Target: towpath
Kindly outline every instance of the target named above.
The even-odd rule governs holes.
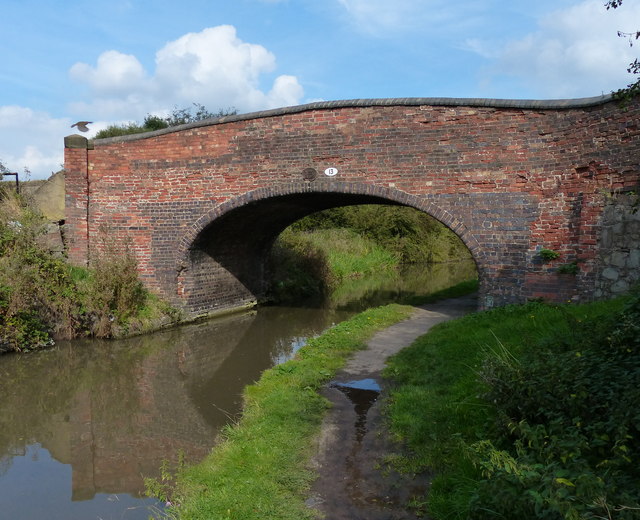
[[[308,504],[322,512],[327,520],[411,520],[417,518],[405,506],[413,494],[428,487],[431,475],[412,477],[398,474],[384,467],[383,460],[384,456],[397,450],[388,434],[381,412],[381,404],[388,393],[389,383],[380,376],[387,358],[411,344],[435,325],[477,310],[475,295],[443,301],[417,308],[410,318],[377,333],[368,343],[367,348],[356,353],[323,393],[333,405],[324,420],[314,459],[314,468],[319,475],[313,486]]]

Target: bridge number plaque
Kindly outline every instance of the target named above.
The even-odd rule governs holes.
[[[330,168],[326,168],[324,172],[326,176],[332,177],[338,174],[338,169],[334,167],[328,167]]]

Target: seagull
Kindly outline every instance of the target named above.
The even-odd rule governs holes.
[[[89,129],[86,125],[93,123],[90,121],[80,121],[75,123],[70,127],[75,127],[82,132],[86,132],[90,130]]]

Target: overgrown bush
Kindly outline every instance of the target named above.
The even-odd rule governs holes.
[[[46,221],[17,194],[2,193],[0,200],[0,351],[42,347],[50,344],[52,335],[64,338],[71,337],[78,323],[79,306],[70,297],[74,291],[67,264],[60,259],[54,257],[43,248],[39,241],[45,230]]]
[[[575,322],[573,336],[554,338],[533,349],[528,349],[518,358],[492,356],[485,364],[481,374],[489,386],[485,398],[497,408],[499,421],[495,439],[481,441],[471,446],[472,458],[485,475],[471,504],[472,518],[485,519],[503,518],[568,519],[611,518],[628,520],[640,518],[640,395],[640,294],[636,294],[622,312],[611,319],[595,323]]]
[[[143,312],[149,313],[148,303],[152,302],[155,307],[171,315],[171,309],[155,299],[151,299],[138,279],[135,259],[125,245],[119,245],[104,234],[102,250],[89,269],[70,266],[64,259],[54,256],[45,246],[42,238],[46,230],[47,221],[22,197],[14,193],[2,193],[0,197],[0,352],[32,350],[52,344],[54,339],[66,339],[86,335],[109,337],[120,331],[127,330],[131,321],[140,317]]]
[[[279,301],[294,300],[301,297],[321,295],[346,279],[357,278],[371,274],[394,270],[398,265],[397,257],[370,239],[359,235],[351,229],[320,229],[313,231],[296,231],[287,228],[279,238],[274,247],[271,256],[271,262],[274,268],[272,274],[275,286],[271,292],[274,298]]]
[[[286,302],[325,294],[330,276],[327,256],[325,251],[313,245],[304,234],[298,233],[284,232],[274,246],[271,255],[273,286],[271,290],[271,296],[277,301]]]
[[[193,103],[193,107],[179,109],[175,107],[169,116],[164,117],[148,114],[145,118],[143,123],[133,122],[122,124],[115,124],[97,132],[95,138],[105,138],[149,132],[202,120],[237,114],[236,110],[232,108],[226,109],[221,109],[216,112],[210,112],[202,105],[197,103]],[[194,113],[191,109],[195,109]]]
[[[458,237],[435,219],[412,208],[396,206],[374,205],[362,205],[335,208],[310,215],[298,221],[285,230],[275,243],[271,257],[273,285],[271,296],[280,301],[323,294],[344,280],[373,273],[390,272],[402,264],[415,263],[435,263],[470,258],[470,253]]]
[[[101,249],[91,264],[91,269],[85,289],[84,296],[88,311],[92,316],[91,333],[99,337],[107,337],[113,335],[113,327],[119,325],[125,325],[131,317],[139,313],[146,303],[147,295],[137,275],[137,262],[131,253],[127,242],[122,243],[114,239],[108,229],[102,228],[100,234]]]
[[[539,302],[500,307],[441,324],[389,360],[386,375],[396,380],[387,412],[395,432],[411,451],[411,458],[399,461],[416,471],[431,471],[437,475],[418,502],[427,504],[430,518],[455,520],[496,519],[627,519],[640,517],[640,477],[637,465],[640,446],[638,409],[640,381],[640,310],[637,296],[579,305],[551,305]]]

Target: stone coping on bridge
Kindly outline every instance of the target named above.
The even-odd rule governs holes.
[[[613,100],[613,96],[609,94],[585,98],[541,100],[521,99],[465,98],[435,97],[431,98],[393,98],[322,101],[305,104],[208,119],[148,132],[98,139],[93,140],[102,144],[144,139],[175,132],[196,128],[234,122],[293,114],[315,110],[323,110],[339,108],[386,106],[459,106],[494,108],[507,108],[537,110],[565,110],[579,108],[585,108],[604,104]]]

